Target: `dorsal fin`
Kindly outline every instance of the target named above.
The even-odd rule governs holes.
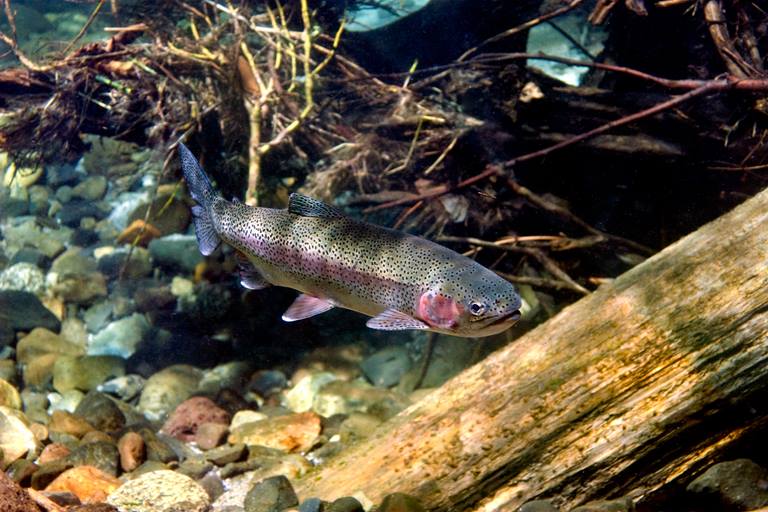
[[[337,218],[345,216],[344,212],[338,208],[313,198],[296,193],[292,193],[289,197],[288,209],[289,213],[307,217],[316,217]]]

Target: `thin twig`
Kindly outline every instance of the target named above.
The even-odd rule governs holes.
[[[9,36],[0,30],[0,40],[8,46],[23,66],[33,71],[48,71],[50,67],[37,64],[26,56],[19,47],[17,43],[15,18],[10,4],[10,0],[2,0],[6,17],[9,23],[12,35]]]
[[[538,288],[546,288],[559,291],[566,290],[571,290],[570,286],[563,281],[545,278],[528,276],[519,276],[499,271],[493,271],[497,274],[507,280],[514,283],[527,285]]]
[[[643,110],[634,114],[628,115],[610,122],[606,123],[586,132],[582,133],[550,146],[506,161],[503,166],[508,168],[520,163],[542,157],[560,149],[564,148],[606,132],[618,127],[623,126],[672,108],[696,97],[718,90],[724,90],[732,87],[732,80],[719,79],[708,82],[693,90]],[[768,79],[765,84],[768,86]]]
[[[732,41],[728,33],[727,25],[727,21],[724,15],[722,6],[720,0],[705,0],[703,3],[703,10],[704,18],[708,25],[711,38],[726,67],[730,74],[738,78],[747,78],[749,66],[738,53],[735,49]]]
[[[414,390],[420,388],[426,376],[433,355],[437,337],[437,333],[433,332],[427,332],[427,341],[421,358],[419,370],[417,378],[414,384]]]
[[[504,39],[521,32],[529,29],[541,23],[566,13],[578,7],[585,0],[571,0],[568,4],[517,26],[509,29],[486,40],[474,47],[464,52],[457,60],[460,62],[465,60],[470,56],[478,51],[479,49],[499,40]]]
[[[36,504],[41,507],[47,512],[65,512],[66,508],[58,504],[40,492],[36,490],[31,488],[26,488],[29,495]]]
[[[655,251],[648,247],[628,239],[614,235],[609,234],[595,228],[565,208],[550,201],[521,185],[515,180],[507,178],[507,184],[514,192],[530,201],[532,203],[547,211],[554,213],[564,218],[577,225],[589,233],[600,239],[610,240],[648,255],[653,254]]]
[[[520,163],[545,156],[553,152],[575,144],[618,127],[623,126],[674,107],[696,97],[712,92],[730,90],[768,90],[768,79],[749,79],[741,80],[728,77],[709,81],[705,81],[695,89],[649,108],[615,120],[547,147],[506,161],[499,165],[489,165],[480,173],[454,185],[441,185],[419,195],[406,197],[364,209],[364,213],[369,213],[422,200],[431,199],[465,187],[493,176],[506,176],[505,169],[509,169]]]
[[[99,0],[99,1],[82,27],[78,33],[69,43],[65,48],[62,53],[66,55],[77,42],[81,39],[95,19],[105,2],[105,0]]]

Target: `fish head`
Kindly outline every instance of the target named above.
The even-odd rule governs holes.
[[[458,336],[471,337],[480,337],[492,335],[505,331],[520,319],[521,298],[515,286],[484,267],[474,265],[459,271],[421,293],[417,306],[417,314],[434,330]]]

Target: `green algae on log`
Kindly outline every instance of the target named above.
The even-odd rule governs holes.
[[[566,509],[592,499],[625,493],[639,500],[673,479],[687,480],[717,453],[768,425],[768,403],[761,398],[768,389],[764,376],[768,353],[768,189],[727,214],[682,239],[463,373],[386,423],[371,436],[297,483],[301,499],[314,496],[328,500],[362,491],[374,503],[393,490],[415,495],[431,510],[514,510],[528,500],[549,496]]]

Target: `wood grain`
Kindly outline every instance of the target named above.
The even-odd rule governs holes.
[[[674,244],[463,373],[383,425],[374,435],[306,476],[297,486],[300,496],[331,499],[361,491],[375,502],[394,490],[418,496],[430,510],[512,510],[530,499],[552,496],[565,507],[621,491],[640,497],[670,480],[700,467],[710,456],[768,420],[768,401],[757,398],[767,391],[766,366],[768,362],[768,190]]]

